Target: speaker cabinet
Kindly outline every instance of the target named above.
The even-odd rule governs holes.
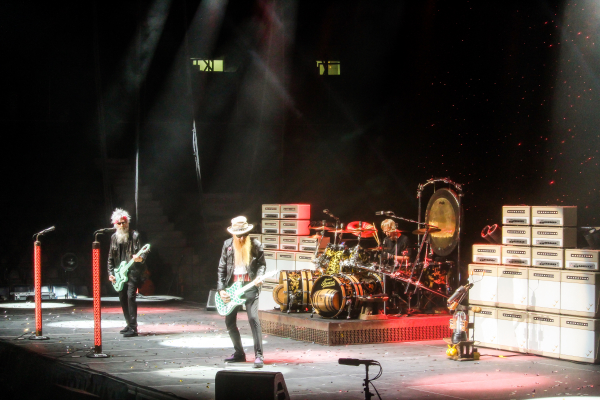
[[[484,264],[501,264],[501,255],[502,247],[501,245],[481,244],[475,244],[472,248],[472,259],[473,263]]]
[[[230,400],[234,399],[247,400],[264,400],[268,399],[279,400],[288,400],[290,399],[286,384],[283,375],[279,372],[250,372],[248,371],[222,370],[217,372],[215,379],[215,400]]]
[[[558,358],[560,354],[560,333],[561,329],[560,324],[561,315],[529,312],[528,315],[528,352],[533,354],[551,357]]]
[[[510,309],[497,309],[498,331],[498,341],[497,348],[509,351],[522,352],[527,352],[528,320],[528,314],[526,311],[522,311]]]
[[[469,274],[469,282],[475,284],[469,291],[469,304],[489,306],[493,307],[497,305],[498,285],[498,275],[497,266],[492,265],[474,264],[469,264],[468,268]]]
[[[502,226],[502,244],[528,246],[532,245],[531,238],[532,231],[530,226]]]
[[[545,226],[577,226],[577,206],[534,206],[531,208],[532,220],[532,225]]]
[[[498,266],[498,307],[526,310],[528,305],[528,267],[518,267]]]
[[[211,289],[208,297],[206,308],[207,311],[215,311],[216,309],[216,307],[215,296],[218,295],[218,291],[215,289]]]
[[[531,206],[502,206],[502,221],[503,225],[531,225],[531,220],[530,218],[531,214]]]
[[[559,313],[561,306],[561,271],[549,269],[543,269],[534,268],[529,269],[528,292],[528,311]]]
[[[600,250],[580,249],[565,249],[564,255],[565,259],[565,268],[575,270],[593,271],[595,272],[599,271],[599,258]]]
[[[478,313],[469,312],[469,321],[473,323],[473,340],[478,341],[481,346],[496,347],[498,343],[498,322],[497,317],[498,309],[493,307],[480,307],[483,309]]]
[[[508,245],[502,247],[502,264],[506,265],[525,266],[531,266],[531,247],[527,246],[512,246]]]
[[[600,346],[600,320],[596,319],[582,318],[567,316],[561,316],[561,329],[560,338],[561,342],[559,358],[569,360],[593,363],[597,363],[599,359],[598,354]]]
[[[564,257],[564,250],[561,248],[553,248],[535,247],[531,247],[532,259],[532,266],[536,267],[549,268],[562,269],[564,264],[563,265]]]
[[[572,315],[590,318],[597,318],[600,314],[600,273],[594,272],[568,271],[564,270],[561,273],[561,308],[560,313],[566,315]]]

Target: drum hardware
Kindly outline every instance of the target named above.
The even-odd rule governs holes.
[[[464,196],[461,184],[454,182],[448,178],[435,178],[427,181],[426,183],[418,185],[417,193],[418,203],[418,220],[421,221],[422,211],[422,197],[425,186],[434,185],[434,193],[428,203],[425,214],[425,222],[437,226],[443,230],[432,235],[432,240],[433,250],[438,256],[445,257],[457,249],[456,256],[456,267],[455,277],[457,282],[461,282],[461,261],[460,242],[462,226],[462,197]],[[454,190],[447,188],[435,189],[436,183],[444,183],[454,188]]]

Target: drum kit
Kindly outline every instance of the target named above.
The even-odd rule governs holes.
[[[318,245],[313,257],[314,270],[281,271],[279,281],[272,294],[282,311],[312,312],[311,317],[316,313],[324,318],[356,318],[365,304],[376,299],[385,301],[382,312],[387,315],[388,309],[398,315],[410,315],[418,310],[412,306],[412,298],[417,296],[417,303],[421,308],[443,304],[452,292],[453,281],[460,281],[460,251],[454,252],[460,242],[462,187],[446,178],[430,180],[418,187],[417,196],[419,203],[419,221],[396,216],[393,211],[380,211],[375,214],[417,225],[417,229],[411,230],[386,229],[387,238],[381,241],[376,226],[364,221],[354,221],[345,225],[328,210],[323,210],[334,222],[325,220],[311,223],[309,228],[315,231],[320,243],[326,233],[333,235],[333,239],[320,254]],[[411,257],[411,247],[397,254],[401,236],[410,233],[418,238],[415,248],[416,255]],[[421,222],[421,201],[424,188],[430,185],[434,186],[434,193],[428,203],[423,222]],[[361,246],[368,240],[374,240],[378,244],[374,248]],[[453,186],[455,190],[448,188],[435,189],[435,185],[441,183]],[[451,254],[455,254],[456,258],[452,259]]]

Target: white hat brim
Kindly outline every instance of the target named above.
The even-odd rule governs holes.
[[[247,233],[251,231],[254,227],[254,225],[249,223],[247,228],[243,230],[235,231],[232,228],[232,226],[228,227],[227,230],[230,234],[234,235],[238,235]]]

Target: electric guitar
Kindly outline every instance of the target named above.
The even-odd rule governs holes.
[[[115,283],[114,281],[113,286],[116,291],[121,291],[124,285],[128,280],[128,276],[127,276],[129,268],[133,265],[135,258],[139,257],[150,250],[150,245],[146,243],[140,250],[137,254],[133,256],[129,262],[123,261],[120,264],[114,271]]]
[[[215,294],[215,301],[217,310],[219,314],[224,316],[230,314],[233,310],[237,306],[242,304],[247,300],[241,297],[244,292],[255,286],[255,283],[264,281],[267,278],[276,274],[278,272],[276,270],[265,274],[244,286],[242,286],[242,282],[236,282],[231,286],[224,290],[229,294],[230,298],[230,302],[226,303],[222,300],[220,294],[218,293]]]

